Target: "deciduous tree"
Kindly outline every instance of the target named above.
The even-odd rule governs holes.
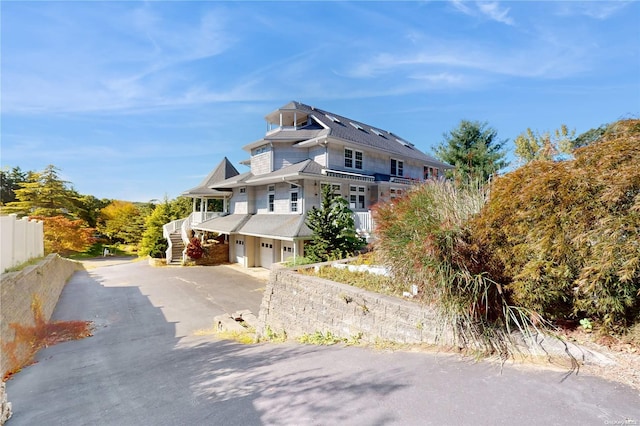
[[[525,163],[536,160],[545,160],[549,161],[557,159],[561,159],[571,154],[576,147],[575,130],[570,131],[566,125],[562,124],[560,128],[550,132],[540,133],[529,128],[515,139],[516,148],[515,153],[520,160]]]
[[[75,220],[62,216],[31,216],[31,219],[42,220],[44,223],[44,237],[45,253],[58,253],[62,255],[68,255],[73,253],[82,252],[88,249],[94,241],[92,237],[94,229],[88,227],[84,221],[80,220]]]

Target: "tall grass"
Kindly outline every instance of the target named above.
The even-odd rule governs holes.
[[[479,184],[458,187],[449,182],[430,181],[408,192],[406,196],[393,202],[377,206],[374,211],[377,237],[376,249],[384,264],[389,267],[396,279],[418,286],[420,300],[433,306],[439,314],[439,328],[443,337],[450,336],[458,346],[487,354],[497,354],[505,358],[512,354],[515,347],[512,338],[514,330],[528,337],[538,332],[543,323],[540,318],[524,309],[512,306],[500,283],[491,278],[497,275],[488,273],[491,267],[480,247],[474,243],[469,227],[469,220],[480,212],[487,198],[487,189]]]

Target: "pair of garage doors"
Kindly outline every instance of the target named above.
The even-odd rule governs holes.
[[[258,255],[259,265],[268,269],[274,262],[275,257],[274,246],[274,239],[259,238],[259,251]],[[237,237],[236,239],[235,246],[236,262],[244,266],[245,262],[244,260],[247,253],[245,240],[244,237]]]

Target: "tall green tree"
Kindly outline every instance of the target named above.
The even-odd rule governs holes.
[[[27,178],[27,173],[22,171],[19,166],[14,168],[0,171],[0,205],[4,205],[8,203],[16,201],[15,190],[19,189],[21,183],[26,182]]]
[[[307,257],[314,261],[325,261],[329,259],[338,259],[351,255],[364,246],[364,241],[356,233],[353,213],[349,208],[347,200],[333,192],[331,185],[322,185],[322,199],[320,208],[313,207],[308,213],[306,224],[313,231],[313,238],[311,243],[305,250]]]
[[[102,209],[109,205],[111,201],[107,199],[99,199],[92,195],[83,195],[77,194],[75,197],[76,202],[77,216],[86,222],[91,228],[96,228],[100,219],[100,213]]]
[[[29,172],[26,181],[19,184],[20,188],[15,190],[16,201],[8,203],[5,210],[8,212],[14,212],[19,214],[37,216],[56,216],[63,215],[69,217],[73,217],[77,211],[77,193],[70,187],[69,183],[61,179],[58,174],[59,169],[53,165],[49,165],[41,172]]]
[[[506,153],[504,147],[507,140],[498,140],[497,131],[491,127],[485,122],[462,120],[458,127],[443,135],[444,140],[435,149],[435,155],[441,160],[455,166],[455,170],[447,172],[447,177],[454,178],[459,182],[486,181],[494,174],[508,165],[505,159]]]
[[[169,244],[163,235],[163,225],[167,223],[171,222],[171,207],[167,198],[161,203],[156,205],[152,213],[147,218],[145,222],[145,230],[142,236],[139,253],[140,256],[149,256],[155,258],[164,258]]]
[[[540,133],[529,128],[515,139],[515,144],[516,148],[515,153],[518,158],[525,164],[535,160],[543,160],[550,161],[562,159],[571,154],[577,146],[575,136],[575,130],[570,130],[564,123],[560,127],[552,132],[547,132]],[[585,136],[585,138],[597,138],[598,136],[593,135],[591,136]]]

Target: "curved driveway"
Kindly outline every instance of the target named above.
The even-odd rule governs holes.
[[[640,424],[640,396],[633,389],[597,378],[578,375],[565,377],[567,372],[495,366],[490,363],[475,363],[449,355],[408,352],[382,352],[365,348],[304,346],[293,343],[246,345],[221,340],[200,331],[211,327],[214,315],[246,308],[257,313],[264,282],[228,267],[153,268],[142,262],[128,262],[77,272],[66,287],[54,314],[55,319],[94,321],[96,329],[93,337],[50,347],[40,352],[36,363],[17,374],[7,384],[14,415],[7,425],[274,425],[575,425]]]

